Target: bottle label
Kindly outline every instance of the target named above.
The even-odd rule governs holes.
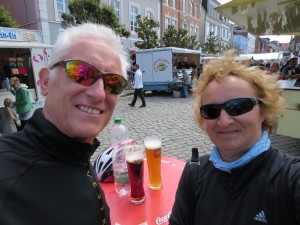
[[[123,184],[129,184],[129,179],[127,170],[126,172],[121,172],[115,171],[114,174],[114,179],[116,183]]]

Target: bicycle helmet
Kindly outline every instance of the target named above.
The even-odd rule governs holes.
[[[95,161],[94,166],[95,171],[99,182],[107,183],[114,182],[114,177],[112,163],[112,154],[114,147],[114,145],[109,146],[109,147],[99,154]]]

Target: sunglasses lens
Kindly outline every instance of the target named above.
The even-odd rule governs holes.
[[[105,91],[110,94],[114,94],[117,95],[121,93],[125,87],[126,85],[126,81],[124,77],[120,75],[116,74],[103,74],[103,72],[99,70],[95,67],[85,62],[77,60],[71,60],[66,62],[65,67],[66,74],[68,78],[80,84],[85,86],[89,86],[93,84],[98,78],[102,78],[103,79]]]
[[[117,95],[121,93],[125,87],[126,85],[126,81],[124,77],[120,75],[116,74],[106,74],[108,75],[104,75],[103,80],[104,80],[105,88],[106,92]]]
[[[67,61],[66,63],[66,67],[65,72],[66,70],[67,77],[76,82],[82,84],[80,85],[88,86],[92,84],[98,72],[95,68],[85,62],[79,61],[73,60],[75,61]]]
[[[250,98],[242,98],[238,99],[232,100],[226,103],[226,107],[225,109],[227,113],[231,116],[236,116],[241,115],[248,112],[252,110],[254,106],[254,104]]]
[[[205,105],[200,108],[201,115],[205,118],[208,119],[214,119],[218,118],[222,107],[221,105],[213,104],[208,104],[210,105]]]
[[[205,105],[200,108],[201,115],[206,119],[215,119],[219,117],[222,108],[224,108],[227,113],[231,116],[238,116],[246,113],[252,110],[257,103],[254,98],[237,98],[239,99],[234,99],[229,101],[222,104],[211,104]]]

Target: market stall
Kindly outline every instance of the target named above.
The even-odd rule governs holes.
[[[23,86],[27,88],[30,94],[31,100],[34,104],[34,108],[42,107],[44,102],[44,97],[40,93],[40,89],[38,73],[40,69],[48,64],[48,60],[50,56],[52,46],[41,43],[41,32],[37,31],[11,28],[4,28],[0,27],[0,99],[0,107],[4,107],[3,103],[4,99],[8,97],[14,100],[14,96],[10,93],[9,79],[12,77],[17,77]]]

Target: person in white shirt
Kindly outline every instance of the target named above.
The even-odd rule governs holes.
[[[138,107],[141,107],[139,108],[146,107],[146,104],[143,91],[143,85],[142,74],[139,68],[139,65],[137,64],[136,63],[133,67],[134,72],[135,70],[134,81],[134,89],[135,89],[134,93],[134,97],[131,103],[128,104],[129,106],[134,107],[135,104],[137,100],[138,95],[141,99],[142,103],[142,105]]]

